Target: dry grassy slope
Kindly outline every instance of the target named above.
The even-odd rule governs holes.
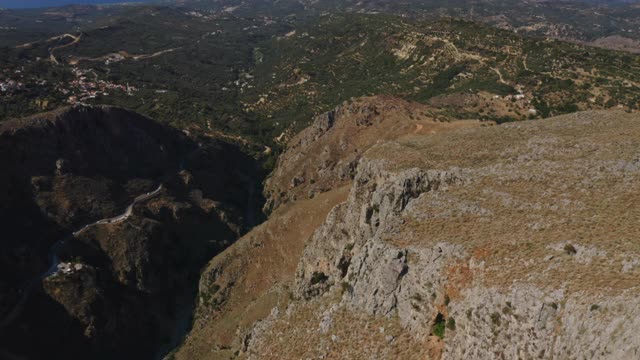
[[[268,221],[248,234],[226,251],[212,260],[203,273],[200,285],[200,301],[193,330],[183,345],[175,354],[176,358],[228,358],[244,346],[239,341],[257,320],[267,317],[275,305],[285,306],[289,299],[292,282],[306,241],[323,222],[332,208],[345,200],[355,166],[362,153],[381,140],[394,140],[410,135],[421,134],[427,136],[455,129],[480,125],[479,121],[443,122],[434,121],[430,116],[431,109],[423,105],[389,97],[369,97],[357,99],[315,119],[314,124],[291,140],[288,149],[279,161],[277,170],[267,183],[267,192],[273,194],[270,201],[273,212]]]
[[[269,220],[246,235],[224,252],[213,259],[204,270],[200,284],[200,293],[195,322],[192,330],[185,342],[174,355],[176,359],[221,359],[234,358],[233,354],[242,348],[241,340],[255,322],[268,316],[274,306],[285,304],[289,301],[289,288],[294,276],[296,267],[306,240],[324,220],[331,209],[346,199],[348,187],[339,187],[310,200],[304,200],[282,206],[274,212]]]
[[[514,282],[530,282],[542,288],[552,289],[563,288],[568,292],[584,291],[609,294],[635,287],[640,268],[629,265],[640,260],[640,228],[637,222],[640,216],[640,115],[620,112],[593,112],[568,115],[548,120],[461,131],[430,138],[416,138],[380,145],[367,154],[371,158],[386,158],[400,154],[390,165],[394,169],[413,167],[436,169],[460,168],[465,180],[464,186],[452,187],[445,193],[427,193],[415,201],[405,216],[408,225],[391,240],[401,246],[428,246],[440,242],[461,244],[479,261],[485,261],[485,283],[507,287]],[[570,245],[576,249],[576,255],[568,255],[564,248]]]
[[[200,282],[200,300],[195,327],[175,358],[231,358],[268,359],[296,358],[355,359],[384,358],[393,359],[598,358],[628,359],[640,350],[635,330],[640,324],[637,278],[640,274],[639,226],[640,210],[640,115],[621,112],[586,112],[545,120],[481,127],[479,123],[440,123],[429,120],[426,108],[387,98],[367,98],[343,106],[294,139],[268,186],[297,196],[276,198],[273,216],[209,264]],[[326,162],[359,162],[347,178],[340,178],[337,166],[322,165]],[[320,194],[300,201],[310,189]],[[324,184],[319,191],[312,186]]]
[[[640,318],[637,282],[640,271],[639,227],[640,209],[640,116],[621,112],[587,112],[541,121],[455,131],[433,136],[415,136],[378,144],[362,156],[347,201],[335,208],[307,243],[297,273],[294,300],[288,306],[280,305],[266,320],[255,326],[245,354],[249,358],[443,358],[447,359],[562,358],[635,359],[640,347],[636,331]],[[381,347],[379,332],[370,327],[385,321],[389,335]],[[379,349],[372,354],[366,353],[369,348]],[[436,327],[438,314],[443,320]]]
[[[465,121],[443,122],[434,120],[435,109],[421,104],[387,96],[359,98],[343,104],[332,111],[316,117],[312,125],[291,139],[288,144],[287,151],[279,158],[277,167],[272,176],[266,181],[265,192],[269,197],[266,209],[275,209],[281,204],[292,200],[309,198],[351,181],[358,161],[363,153],[378,142],[396,139],[411,135],[426,135],[440,133],[463,127],[476,127],[481,125],[478,121]],[[441,115],[439,119],[446,119]]]

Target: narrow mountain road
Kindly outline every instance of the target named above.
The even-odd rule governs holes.
[[[491,68],[499,77],[499,82],[503,84],[508,85],[508,84],[504,79],[502,74],[498,68]]]
[[[96,57],[78,57],[72,56],[68,61],[68,65],[76,65],[82,61],[99,62],[108,60],[117,56],[121,56],[123,60],[129,59],[136,60],[141,60],[150,59],[156,57],[179,50],[181,47],[176,48],[172,48],[155,52],[150,54],[141,54],[135,55],[131,54],[124,50],[117,52],[110,53],[102,56]]]
[[[58,249],[62,246],[67,238],[65,238],[55,243],[50,249],[49,255],[50,261],[50,266],[47,271],[28,283],[21,291],[20,298],[12,310],[8,312],[6,316],[0,322],[0,333],[8,326],[20,315],[25,305],[30,294],[37,283],[42,281],[49,276],[56,273],[60,260],[56,253]],[[132,214],[134,206],[139,203],[147,200],[157,195],[164,188],[161,183],[156,190],[137,196],[130,205],[126,208],[124,213],[116,217],[99,220],[93,223],[85,225],[79,230],[73,233],[68,237],[75,237],[88,228],[96,225],[120,223],[128,219]]]
[[[18,49],[23,48],[27,48],[32,46],[38,43],[45,42],[50,42],[63,39],[64,38],[68,37],[74,39],[72,40],[77,40],[78,38],[79,37],[71,34],[66,33],[60,35],[54,36],[45,40],[41,40],[22,44],[14,46]]]
[[[527,59],[528,61],[528,55],[525,55],[523,59],[523,66],[526,71],[530,71],[530,68],[529,70]]]
[[[162,183],[157,189],[152,192],[147,193],[139,196],[135,198],[133,202],[127,207],[124,213],[115,217],[99,220],[93,223],[86,225],[79,230],[73,233],[73,237],[79,234],[88,228],[97,225],[110,224],[119,223],[124,221],[128,219],[132,214],[133,208],[137,203],[148,200],[158,194],[163,188]]]
[[[54,53],[56,50],[64,48],[75,45],[75,44],[79,43],[82,37],[82,34],[76,36],[69,34],[63,34],[63,35],[49,39],[49,41],[50,41],[54,39],[61,39],[67,37],[69,37],[73,39],[73,41],[69,43],[51,48],[50,51],[50,59],[53,63],[58,64],[60,64],[59,63]]]

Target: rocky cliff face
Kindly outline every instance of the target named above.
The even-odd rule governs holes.
[[[253,325],[237,325],[237,342],[230,349],[239,358],[271,359],[292,358],[391,358],[414,359],[576,358],[625,359],[637,357],[640,347],[635,331],[638,315],[637,280],[640,255],[637,249],[640,175],[638,153],[639,115],[619,112],[588,112],[543,121],[461,129],[438,134],[419,134],[376,144],[360,156],[346,201],[334,207],[303,245],[294,279],[287,283],[287,296],[272,302],[270,314],[253,319]],[[226,269],[220,266],[201,285],[201,293],[209,291]],[[236,292],[251,292],[226,285],[224,299]],[[253,238],[256,243],[277,245],[278,239]],[[225,312],[234,305],[224,302],[217,311]],[[201,320],[216,323],[215,311],[210,319]]]
[[[274,210],[268,220],[211,261],[202,273],[199,289],[199,300],[194,327],[186,341],[175,354],[176,358],[228,358],[247,349],[253,323],[267,316],[275,306],[286,306],[293,294],[297,267],[308,239],[327,217],[331,209],[345,200],[362,154],[382,139],[392,140],[410,136],[446,133],[459,128],[476,127],[481,123],[472,121],[446,123],[435,121],[429,117],[425,106],[387,97],[372,97],[355,100],[317,118],[314,124],[293,139],[289,149],[279,158],[278,167],[267,182],[265,191],[269,196],[269,208]],[[345,209],[343,214],[331,216],[351,216]],[[294,181],[303,177],[306,181]]]
[[[421,104],[386,96],[363,97],[343,104],[331,111],[316,117],[311,125],[293,138],[288,144],[287,151],[281,155],[275,170],[265,183],[265,192],[267,199],[265,210],[272,211],[284,203],[298,199],[308,199],[322,193],[349,183],[353,180],[357,164],[363,153],[378,142],[392,140],[411,135],[441,133],[457,128],[478,125],[475,121],[453,123],[434,121],[432,115],[433,109]]]
[[[636,357],[640,347],[634,334],[638,308],[634,275],[639,254],[635,248],[637,228],[632,219],[640,209],[636,204],[640,175],[636,135],[640,128],[638,115],[599,112],[578,114],[542,122],[517,124],[448,134],[439,138],[409,140],[378,145],[362,157],[347,202],[335,208],[307,245],[298,268],[295,293],[303,304],[316,304],[320,310],[305,317],[319,320],[319,340],[308,345],[312,353],[341,354],[340,344],[323,342],[321,335],[339,331],[340,324],[328,320],[343,307],[348,312],[395,319],[402,328],[388,340],[409,332],[431,358],[589,358],[624,359]],[[255,328],[248,350],[249,357],[262,358],[273,350],[276,337],[301,331],[299,319],[293,321],[300,305],[294,304]],[[274,328],[282,327],[287,322],[287,330],[273,336]],[[342,338],[341,342],[354,340],[355,336]],[[412,359],[419,352],[404,354]]]
[[[3,229],[2,278],[0,282],[2,313],[0,349],[17,355],[38,359],[53,348],[60,356],[102,358],[152,358],[164,343],[168,347],[176,338],[178,323],[187,322],[200,267],[259,220],[261,203],[257,191],[261,175],[255,162],[232,145],[205,138],[189,138],[179,131],[129,111],[108,107],[75,107],[30,118],[2,123],[0,130],[0,159],[3,169],[0,180],[5,189],[0,212]]]

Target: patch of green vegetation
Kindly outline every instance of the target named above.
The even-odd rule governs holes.
[[[310,282],[311,285],[315,285],[317,284],[326,282],[328,280],[328,276],[327,276],[322,272],[313,272]]]
[[[207,290],[200,293],[200,299],[202,303],[210,307],[217,308],[221,305],[222,300],[215,297],[215,294],[220,290],[220,286],[217,284],[212,284]]]
[[[494,326],[499,327],[501,324],[501,317],[499,313],[497,312],[495,312],[490,315],[490,316],[492,323]]]
[[[456,328],[456,323],[454,318],[453,317],[449,317],[447,321],[447,325],[446,326],[448,330],[454,331]]]
[[[442,339],[444,338],[445,334],[446,325],[444,316],[440,313],[438,313],[436,317],[432,326],[432,334]]]
[[[571,244],[566,244],[564,247],[564,249],[565,253],[569,255],[573,255],[577,254],[577,249]]]
[[[483,74],[482,76],[476,77],[462,85],[465,89],[469,89],[475,92],[481,91],[485,91],[494,94],[502,96],[513,95],[517,94],[516,89],[512,86],[508,84],[504,84],[499,82],[499,80],[495,74]]]
[[[512,116],[503,116],[501,117],[495,119],[495,120],[497,124],[501,124],[506,123],[518,121],[519,120]]]
[[[331,13],[325,16],[276,17],[268,21],[261,17],[223,16],[206,19],[189,15],[180,9],[157,7],[135,7],[125,13],[118,13],[102,21],[96,21],[96,26],[84,25],[82,38],[76,45],[56,50],[59,66],[47,60],[51,43],[39,43],[31,47],[21,48],[0,45],[0,61],[9,70],[0,80],[22,69],[28,86],[23,91],[1,96],[0,119],[27,115],[44,110],[63,105],[67,97],[59,89],[69,88],[72,67],[90,71],[98,80],[133,86],[139,90],[130,95],[120,90],[83,101],[94,104],[110,104],[126,107],[194,133],[222,132],[236,135],[273,148],[273,154],[265,160],[265,169],[272,169],[280,147],[274,139],[285,131],[297,131],[307,126],[315,115],[329,110],[348,99],[368,95],[390,95],[426,102],[441,96],[485,92],[499,96],[515,95],[517,87],[525,90],[538,114],[544,117],[590,108],[621,106],[635,110],[640,103],[640,56],[585,47],[561,42],[524,38],[511,32],[461,20],[426,21],[389,15]],[[500,123],[526,119],[533,116],[525,111],[508,115],[453,106],[442,111],[456,118],[494,120]],[[136,60],[129,59],[113,62],[82,60],[76,65],[68,65],[69,60],[80,57],[95,58],[122,51],[134,56],[168,50],[175,50],[160,55]],[[46,85],[33,85],[39,80],[46,80]],[[599,95],[601,101],[590,101]],[[499,69],[502,81],[494,69]]]
[[[342,294],[346,293],[350,293],[353,292],[353,288],[351,284],[345,281],[341,283],[341,288]]]
[[[450,67],[437,73],[433,78],[431,83],[426,86],[419,92],[413,98],[418,101],[425,101],[433,97],[447,92],[447,90],[451,85],[452,80],[459,74],[465,70],[465,64],[459,64]]]

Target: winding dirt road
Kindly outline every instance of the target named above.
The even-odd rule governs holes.
[[[85,230],[90,227],[97,225],[110,224],[119,223],[124,221],[128,219],[132,214],[133,207],[138,203],[149,199],[153,197],[159,193],[163,188],[162,183],[157,189],[152,192],[147,193],[139,196],[135,198],[133,202],[127,207],[124,213],[115,217],[100,220],[90,224],[86,225],[77,231],[73,233],[74,237],[78,235]]]
[[[181,49],[181,47],[176,48],[172,48],[155,52],[150,54],[143,54],[135,55],[131,54],[126,51],[121,51],[107,54],[102,56],[96,57],[72,57],[67,61],[71,65],[76,65],[82,61],[89,61],[94,62],[99,61],[103,61],[120,56],[124,59],[143,60],[152,58],[176,51],[177,50]]]
[[[59,64],[58,60],[56,59],[55,54],[54,52],[59,49],[65,48],[76,44],[81,40],[82,36],[82,34],[75,36],[71,34],[65,34],[52,38],[49,39],[48,42],[54,40],[63,39],[61,38],[69,37],[73,39],[73,41],[69,43],[51,48],[50,51],[50,59],[53,63],[58,64]]]

